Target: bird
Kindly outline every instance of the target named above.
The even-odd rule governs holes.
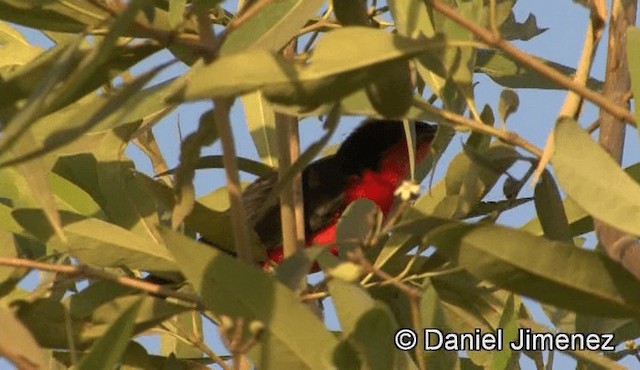
[[[363,121],[347,138],[339,147],[336,153],[317,160],[309,164],[302,173],[303,202],[306,246],[319,245],[330,245],[332,254],[337,255],[335,244],[337,223],[344,210],[353,202],[359,199],[366,198],[374,202],[379,208],[385,218],[393,207],[395,190],[409,175],[409,161],[406,137],[402,121],[369,118]],[[257,179],[243,191],[242,196],[249,226],[254,230],[266,251],[269,261],[263,261],[263,267],[268,263],[280,264],[284,258],[279,204],[276,199],[270,204],[265,204],[273,189],[278,183],[278,173],[273,173]],[[415,121],[416,143],[415,159],[417,164],[428,155],[430,146],[438,127],[425,122]]]

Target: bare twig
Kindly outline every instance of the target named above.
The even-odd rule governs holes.
[[[305,244],[304,217],[301,173],[297,173],[290,182],[284,184],[280,194],[281,220],[283,239],[283,250],[286,257],[293,255],[299,250],[304,249]],[[300,155],[299,137],[298,128],[298,121],[296,117],[285,115],[280,113],[276,113],[276,127],[278,142],[278,151],[279,181],[285,179],[293,163],[297,160]],[[292,59],[295,54],[297,42],[294,40],[284,48],[283,52],[285,59]]]
[[[203,341],[201,336],[193,334],[186,330],[181,326],[175,323],[171,323],[174,327],[178,333],[176,333],[186,341],[197,347],[199,349],[224,370],[231,370],[227,363],[219,356]],[[176,335],[175,332],[171,334]]]
[[[469,128],[469,129],[496,137],[507,143],[520,147],[538,157],[542,156],[542,150],[536,147],[535,145],[521,137],[514,132],[502,130],[483,123],[446,110],[442,110],[420,100],[414,100],[413,105],[420,109],[437,115],[453,124]]]
[[[96,279],[111,281],[119,284],[155,295],[165,297],[171,297],[189,303],[194,304],[196,309],[204,309],[204,305],[198,296],[170,289],[160,285],[151,283],[137,279],[117,275],[101,270],[84,265],[57,265],[25,259],[6,257],[0,257],[0,266],[8,266],[25,268],[60,273],[79,278]]]
[[[635,123],[635,119],[628,109],[616,103],[603,95],[591,90],[547,65],[539,61],[530,55],[522,51],[504,39],[496,35],[492,32],[468,19],[463,16],[453,8],[439,0],[423,0],[434,9],[473,33],[476,36],[488,45],[498,48],[509,55],[517,61],[563,87],[579,94],[615,117],[626,122]]]
[[[221,143],[223,154],[223,161],[227,183],[227,187],[230,204],[230,212],[232,224],[232,231],[238,258],[248,264],[254,263],[249,241],[249,235],[239,178],[239,173],[233,135],[231,130],[230,111],[235,98],[213,98],[214,109],[213,114],[216,127]],[[223,41],[221,38],[215,38],[209,18],[203,14],[198,14],[197,18],[202,43],[212,48],[216,51],[205,59],[206,63],[213,61],[217,55],[217,51]],[[235,21],[234,28],[242,22]],[[264,0],[259,3],[266,3]]]
[[[65,330],[67,342],[69,350],[70,358],[72,366],[77,366],[78,362],[78,356],[77,347],[74,340],[72,322],[72,321],[68,306],[63,306]]]
[[[384,271],[377,268],[371,264],[363,254],[361,249],[356,249],[356,250],[349,252],[347,257],[353,262],[359,265],[363,270],[366,273],[375,275],[397,288],[401,292],[405,294],[410,303],[411,318],[414,329],[416,332],[420,332],[421,328],[421,323],[419,309],[419,301],[421,294],[419,290],[402,282],[402,281]],[[419,344],[416,348],[416,358],[418,362],[418,365],[421,370],[426,370],[427,368],[421,347]]]
[[[597,119],[596,118],[585,130],[590,134],[591,134],[597,130],[600,126],[600,121]]]
[[[607,62],[605,80],[602,95],[614,102],[623,106],[628,106],[626,99],[631,86],[626,51],[627,29],[636,23],[637,1],[631,1],[613,0],[610,22]],[[594,220],[594,226],[597,236],[609,256],[620,263],[637,277],[640,278],[640,244],[637,239],[630,236],[612,226],[603,223],[598,220]],[[625,132],[625,125],[621,118],[603,109],[600,113],[599,119],[600,127],[599,143],[618,163],[622,162]]]
[[[243,343],[242,338],[243,338],[244,320],[242,317],[238,317],[234,324],[231,318],[227,318],[224,320],[228,322],[220,325],[220,336],[223,343],[230,352],[233,358],[234,370],[240,370],[249,369],[250,365],[247,360],[246,354],[257,342],[259,333],[252,333],[249,339]]]
[[[393,280],[405,283],[421,280],[425,278],[434,277],[455,273],[463,270],[463,267],[455,267],[444,270],[436,271],[406,276],[407,272],[403,271],[397,276]],[[300,299],[303,301],[307,301],[319,299],[327,297],[330,295],[329,291],[325,288],[318,289],[318,284],[314,288],[314,289],[305,294],[301,295]],[[390,285],[390,281],[386,280],[381,280],[360,285],[366,289],[377,287]]]

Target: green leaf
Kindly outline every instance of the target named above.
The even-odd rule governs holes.
[[[566,242],[572,242],[572,238],[567,218],[557,186],[551,174],[546,169],[542,174],[540,180],[536,186],[534,192],[536,210],[545,236],[549,239]]]
[[[421,316],[421,325],[425,328],[431,328],[440,330],[443,332],[450,332],[450,327],[446,315],[446,309],[435,287],[427,280],[420,300]],[[436,368],[448,369],[453,367],[458,358],[457,353],[450,351],[429,351],[424,354],[427,363]],[[431,336],[420,339],[419,345],[424,346],[428,344],[433,345],[434,343],[430,342]],[[430,343],[424,343],[427,339]]]
[[[14,28],[8,23],[0,21],[0,52],[3,56],[0,60],[0,67],[20,65],[26,64],[42,53],[43,50],[39,47],[30,45],[27,40],[23,37],[21,33]]]
[[[202,317],[198,311],[191,311],[182,313],[171,318],[167,321],[169,329],[173,333],[161,335],[160,353],[166,356],[173,354],[179,358],[201,358],[203,355],[202,351],[194,345],[184,341],[183,337],[186,333],[190,333],[190,336],[197,338],[203,338],[202,325]]]
[[[112,17],[108,10],[89,1],[79,0],[52,1],[46,0],[24,1],[20,0],[0,0],[0,18],[10,22],[41,30],[65,32],[78,34],[84,32],[88,29],[101,29],[113,22],[116,17]],[[146,27],[131,27],[123,36],[147,38],[149,28],[168,32],[172,30],[168,23],[168,17],[167,12],[155,7],[153,19],[150,23],[147,14],[139,13],[135,20]]]
[[[342,214],[339,222],[337,226],[336,237],[338,244],[340,255],[345,256],[351,251],[360,246],[372,232],[380,227],[382,220],[381,214],[377,205],[369,199],[359,199],[349,205]]]
[[[612,317],[637,315],[640,310],[640,283],[632,275],[605,256],[597,252],[576,248],[568,244],[552,241],[517,230],[494,225],[472,226],[467,225],[459,226],[450,225],[441,229],[433,241],[440,251],[478,278],[490,280],[499,286],[535,299],[579,312]]]
[[[69,212],[61,212],[62,228],[67,238],[67,242],[63,242],[57,237],[53,235],[53,230],[40,210],[26,209],[16,209],[12,214],[21,226],[41,241],[60,251],[68,252],[77,258],[82,263],[108,267],[126,266],[131,269],[140,269],[145,271],[170,272],[177,272],[177,267],[173,258],[163,246],[115,225],[97,219],[89,218]]]
[[[171,303],[164,299],[154,297],[116,283],[107,281],[97,281],[84,290],[65,299],[65,303],[69,308],[71,317],[77,325],[77,335],[82,343],[87,343],[100,338],[112,323],[135,302],[142,300],[138,313],[135,318],[135,333],[140,333],[156,326],[170,318],[187,310],[186,306]],[[67,341],[63,336],[62,340]]]
[[[581,208],[570,198],[565,198],[563,201],[563,205],[569,225],[572,237],[586,233],[594,230],[592,219],[588,213]],[[527,231],[535,235],[543,235],[544,233],[538,217],[535,217],[521,227],[522,230]],[[624,169],[624,170],[632,179],[638,183],[640,183],[640,163],[637,163]]]
[[[509,88],[551,89],[565,90],[563,87],[542,76],[516,61],[512,60],[509,56],[499,51],[484,49],[478,49],[475,64],[475,72],[483,73],[500,85]],[[564,65],[540,58],[536,58],[541,62],[550,67],[568,76],[572,76],[576,73],[575,69]],[[602,81],[590,77],[586,85],[593,90],[600,90],[603,85]]]
[[[626,45],[627,59],[631,81],[631,88],[634,98],[634,115],[636,122],[636,127],[640,127],[640,104],[637,103],[640,99],[635,97],[640,97],[640,29],[636,27],[629,27],[627,30],[627,43]]]
[[[621,230],[634,235],[640,235],[640,186],[622,170],[619,166],[575,121],[568,119],[562,119],[557,122],[554,134],[555,149],[551,159],[558,181],[569,197],[588,213],[598,219]]]
[[[278,164],[277,159],[277,138],[275,124],[275,114],[269,102],[266,100],[261,92],[257,91],[241,96],[248,128],[261,161],[263,163],[276,169]]]
[[[82,189],[68,180],[54,173],[49,173],[49,180],[52,191],[58,201],[64,202],[64,205],[59,205],[60,209],[76,212],[85,216],[89,216],[99,218],[103,218],[104,214],[99,205],[95,202],[93,198]]]
[[[300,28],[306,24],[309,19],[313,17],[324,3],[324,0],[283,0],[275,2],[271,2],[263,8],[255,15],[242,24],[230,34],[220,50],[221,56],[253,49],[259,49],[277,51],[298,34]]]
[[[58,44],[27,64],[8,73],[0,83],[0,107],[4,108],[31,95],[39,85],[56,67],[62,54],[66,48],[73,43],[73,39]],[[91,92],[110,81],[124,71],[159,50],[158,45],[148,44],[136,44],[132,45],[116,45],[113,53],[100,63],[93,72],[66,102],[71,102]],[[81,45],[70,58],[69,63],[73,68],[77,68],[79,62],[93,50],[84,44],[84,39],[80,38]],[[60,109],[60,103],[55,108]],[[155,103],[162,103],[161,100]]]
[[[168,15],[169,19],[169,23],[172,29],[177,29],[179,25],[181,25],[184,21],[184,17],[185,7],[188,1],[184,0],[173,0],[168,2],[169,4],[169,10]]]
[[[37,88],[29,96],[27,100],[13,116],[8,121],[4,126],[2,131],[4,133],[0,139],[0,158],[6,155],[6,151],[10,149],[19,142],[20,136],[27,132],[36,120],[46,114],[47,103],[54,89],[71,69],[73,59],[82,40],[82,37],[76,37],[74,41],[60,50],[60,57],[53,63],[51,71],[42,80],[37,82]],[[4,85],[0,91],[5,91]]]
[[[284,259],[275,269],[275,277],[281,282],[292,290],[298,289],[301,285],[303,281],[305,282],[313,264],[322,253],[329,253],[326,247],[320,246],[315,247],[311,247],[296,251],[294,254]]]
[[[585,362],[595,368],[617,370],[623,370],[626,368],[615,361],[608,358],[595,351],[585,350],[579,350],[573,351],[569,350],[564,352],[580,362]],[[556,329],[552,330],[538,323],[528,320],[520,320],[520,325],[523,327],[528,327],[537,333],[556,333]]]
[[[137,98],[136,94],[158,73],[166,66],[160,66],[141,75],[109,97],[103,100],[101,105],[92,107],[98,109],[91,114],[77,106],[73,105],[72,112],[73,117],[72,124],[65,122],[65,126],[56,131],[51,131],[52,126],[48,116],[43,117],[39,123],[49,126],[43,130],[50,132],[41,145],[34,144],[25,152],[13,159],[0,162],[0,166],[14,165],[21,162],[42,156],[60,148],[68,145],[81,138],[89,131],[97,126],[106,122],[113,124],[117,121],[118,128],[124,124],[119,120],[127,116],[127,109],[132,109],[139,104],[149,105]],[[34,131],[38,129],[37,122],[31,127]],[[60,120],[54,123],[60,124]],[[66,113],[60,116],[65,117]]]
[[[516,112],[519,106],[519,98],[516,92],[510,89],[504,89],[500,95],[498,106],[498,112],[500,116],[503,125],[506,123],[507,119],[511,114]]]
[[[503,351],[495,351],[494,355],[493,370],[504,370],[508,369],[510,364],[513,360],[514,353],[510,348],[509,344],[517,339],[519,326],[518,325],[514,304],[514,299],[513,295],[509,295],[509,297],[502,313],[498,327],[502,328],[504,337],[503,338]]]
[[[211,64],[194,67],[190,73],[176,84],[177,99],[192,100],[238,95],[261,89],[269,100],[290,104],[304,102],[306,106],[315,107],[327,101],[334,101],[362,86],[366,75],[366,69],[393,60],[410,58],[418,53],[439,48],[441,43],[431,40],[414,40],[379,30],[361,27],[348,27],[329,32],[319,42],[310,60],[303,66],[286,61],[284,58],[273,53],[261,50],[233,54],[221,57]],[[367,39],[368,43],[353,43],[353,40]]]
[[[527,41],[543,33],[549,29],[547,28],[538,28],[536,16],[530,13],[524,23],[519,23],[515,20],[515,16],[513,12],[511,12],[505,22],[500,25],[499,30],[501,37],[507,40],[518,40]]]
[[[392,338],[394,333],[398,326],[388,309],[376,302],[360,287],[340,280],[332,279],[328,285],[343,332],[355,349],[361,356],[366,368],[373,369],[390,369],[394,368],[415,369],[415,365],[406,354],[396,349],[388,338]]]
[[[33,160],[19,164],[17,168],[29,185],[30,191],[32,195],[45,214],[51,226],[57,235],[63,242],[67,240],[63,231],[60,216],[50,186],[48,174],[48,169],[42,159],[33,159]],[[33,146],[35,141],[30,132],[25,132],[10,151],[14,158],[19,157]]]
[[[110,281],[97,281],[92,283],[85,289],[75,294],[69,295],[61,302],[54,298],[39,299],[33,300],[32,296],[19,297],[10,302],[17,307],[18,317],[33,334],[41,346],[49,348],[69,348],[68,325],[71,329],[71,333],[77,348],[84,349],[103,336],[110,326],[114,322],[133,304],[143,299],[135,319],[134,333],[141,333],[155,327],[171,317],[188,309],[183,305],[172,304],[163,299],[153,297]],[[65,316],[71,321],[66,322]]]
[[[381,116],[385,118],[397,119],[407,113],[412,104],[413,90],[413,84],[411,80],[409,62],[404,60],[385,63],[377,68],[385,71],[380,77],[375,79],[366,85],[365,90],[372,105]]]
[[[332,0],[333,10],[337,20],[344,26],[368,26],[370,22],[367,12],[366,1],[364,0]]]
[[[2,326],[3,334],[0,338],[0,348],[2,348],[2,356],[13,363],[18,368],[29,369],[44,368],[46,363],[43,351],[27,328],[19,321],[11,310],[7,307],[2,306],[0,309],[0,328]]]
[[[237,158],[239,170],[256,176],[261,177],[273,174],[276,171],[271,167],[261,162],[246,158],[239,157]],[[222,155],[210,155],[206,156],[201,156],[196,164],[196,169],[207,169],[211,168],[220,169],[224,168],[223,157]],[[171,169],[171,170],[158,174],[157,177],[169,175],[175,173],[176,169]]]
[[[399,33],[406,36],[413,37],[419,32],[428,37],[433,37],[435,33],[434,27],[425,2],[422,0],[389,0],[389,9],[395,21]]]
[[[440,199],[433,199],[437,193],[433,193],[430,202],[436,201],[433,211],[434,215],[459,219],[467,217],[493,187],[506,170],[515,162],[517,155],[513,148],[496,143],[483,151],[477,151],[471,147],[467,146],[464,152],[457,155],[450,164],[444,180],[446,188],[446,196]],[[427,209],[421,206],[427,202],[427,198],[416,203],[416,208],[422,211]]]
[[[340,112],[344,115],[359,115],[382,119],[384,117],[375,109],[364,90],[359,90],[348,95],[341,100],[340,105]],[[307,106],[294,104],[286,105],[273,103],[273,108],[276,112],[296,116],[301,118],[326,114],[335,105],[334,101],[321,105],[314,109],[310,110]],[[430,112],[417,108],[412,105],[409,110],[396,119],[420,120],[424,121],[439,122],[443,120],[440,117]],[[421,96],[414,94],[412,99],[427,102]],[[435,141],[432,146],[437,147]]]
[[[21,24],[32,28],[75,33],[79,33],[84,31],[87,25],[96,25],[103,20],[107,18],[108,13],[87,2],[79,0],[72,0],[68,2],[68,8],[59,2],[55,1],[33,1],[11,0],[2,0],[0,3],[0,14],[3,20],[13,23]]]
[[[78,369],[85,370],[111,369],[120,362],[122,356],[133,333],[134,325],[134,321],[143,300],[139,299],[132,304],[110,327],[107,331],[91,348],[87,354],[83,356],[78,366]]]
[[[104,37],[99,38],[100,42],[88,53],[81,59],[77,67],[72,70],[65,78],[63,86],[58,90],[56,95],[51,103],[53,107],[65,106],[77,99],[78,93],[83,90],[87,82],[100,68],[104,63],[108,61],[110,55],[115,51],[120,39],[128,29],[132,28],[136,16],[148,0],[132,0],[127,3],[126,8],[114,19],[109,30]]]
[[[265,325],[266,331],[257,351],[252,358],[260,368],[291,368],[279,365],[295,363],[303,368],[324,369],[331,363],[329,357],[337,343],[336,338],[328,332],[319,318],[300,302],[295,294],[272,277],[253,267],[246,265],[222,252],[202,245],[173,231],[162,229],[161,231],[169,248],[174,255],[184,274],[202,296],[206,307],[218,314],[224,314],[232,318],[243,317],[246,323],[256,319]],[[275,351],[284,351],[277,356],[271,356]]]

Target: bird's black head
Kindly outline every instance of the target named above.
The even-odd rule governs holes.
[[[402,121],[368,119],[363,122],[342,144],[336,154],[336,157],[342,165],[343,170],[348,174],[358,175],[365,169],[377,170],[384,153],[393,146],[405,140],[405,135]],[[431,142],[436,132],[436,126],[424,122],[416,121],[415,124],[417,145],[424,142]]]

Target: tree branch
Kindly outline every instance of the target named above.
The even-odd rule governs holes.
[[[499,49],[511,56],[512,58],[554,82],[567,89],[575,92],[609,113],[618,119],[626,122],[635,123],[635,119],[629,110],[606,97],[576,82],[571,78],[544,64],[516,47],[512,44],[485,28],[464,17],[453,8],[439,0],[424,0],[426,4],[468,30],[484,42],[489,45]]]
[[[474,131],[490,135],[496,137],[505,142],[521,148],[538,157],[542,156],[542,150],[537,147],[533,144],[515,133],[510,131],[501,130],[494,127],[449,111],[436,108],[431,105],[420,100],[414,100],[413,105],[418,108],[437,115],[453,124],[469,128]]]
[[[91,278],[111,281],[119,284],[125,286],[139,290],[158,296],[175,298],[185,302],[195,304],[197,309],[204,309],[204,305],[198,296],[170,289],[160,285],[128,277],[117,275],[101,270],[84,265],[57,265],[25,259],[8,257],[0,257],[0,266],[8,266],[20,268],[34,269],[44,271],[59,273],[79,278]]]
[[[602,95],[616,104],[629,106],[626,98],[631,86],[626,53],[627,28],[635,25],[636,20],[637,2],[625,0],[614,0],[610,20],[607,62],[605,80]],[[598,238],[609,256],[620,263],[637,277],[640,278],[640,244],[636,238],[630,236],[610,225],[594,220],[594,227]],[[599,118],[600,128],[599,143],[618,163],[622,162],[625,133],[625,124],[620,118],[610,112],[602,109]]]

